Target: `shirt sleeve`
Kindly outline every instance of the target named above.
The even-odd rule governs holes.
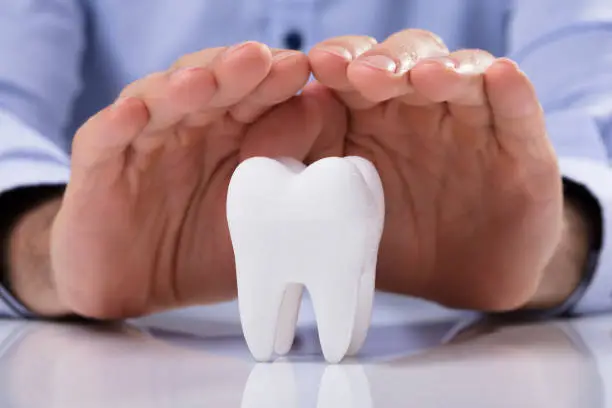
[[[70,139],[64,136],[71,114],[73,102],[80,90],[80,76],[81,62],[84,45],[83,11],[78,0],[19,0],[0,2],[0,53],[3,61],[0,65],[0,197],[12,190],[23,187],[67,184],[69,177],[69,162],[68,146]],[[29,312],[14,299],[6,288],[0,286],[0,316],[24,316]],[[9,216],[0,208],[0,216]]]
[[[570,307],[570,312],[576,314],[612,311],[612,239],[609,235],[612,230],[612,171],[609,164],[612,145],[612,2],[608,0],[515,0],[509,21],[509,56],[517,61],[534,84],[546,113],[548,132],[559,158],[561,171],[564,177],[584,187],[600,205],[602,225],[601,246],[594,274],[583,294]]]

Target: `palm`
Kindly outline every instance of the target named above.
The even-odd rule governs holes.
[[[207,67],[179,72],[174,79],[164,72],[139,81],[124,89],[125,101],[96,115],[77,134],[73,151],[73,175],[53,229],[52,252],[55,280],[61,297],[80,314],[103,318],[135,316],[167,308],[229,299],[236,292],[233,256],[225,218],[225,197],[230,177],[240,160],[261,153],[276,153],[302,159],[311,154],[314,141],[321,133],[320,112],[305,93],[280,105],[276,103],[292,98],[308,77],[306,57],[295,52],[287,58],[277,59],[264,47],[252,43],[229,58],[211,56],[220,50],[209,50],[185,58],[178,65]],[[300,142],[285,142],[285,136],[297,137]]]
[[[228,250],[223,234],[222,213],[222,193],[227,178],[238,159],[237,139],[244,131],[238,127],[231,135],[221,135],[216,132],[198,128],[176,130],[176,136],[197,136],[196,142],[183,146],[173,143],[166,143],[149,152],[134,152],[129,165],[120,168],[118,163],[110,163],[97,171],[98,182],[92,182],[88,176],[82,183],[90,185],[85,191],[74,188],[67,195],[55,227],[55,267],[57,278],[65,285],[64,290],[76,290],[72,285],[77,285],[83,293],[90,293],[84,283],[101,290],[113,291],[123,310],[117,310],[118,315],[137,315],[149,310],[153,305],[157,308],[196,301],[199,296],[227,296],[231,287]],[[105,183],[115,174],[120,174],[113,183]],[[216,231],[216,240],[211,239],[211,231]],[[173,138],[168,134],[159,134],[164,138]],[[71,236],[80,239],[66,241]]]
[[[453,290],[441,295],[444,303],[464,305],[470,301],[462,296],[474,293],[476,281],[484,291],[493,286],[507,287],[517,280],[522,281],[520,274],[534,274],[533,269],[540,263],[543,246],[551,243],[548,238],[556,224],[558,197],[558,176],[552,167],[543,170],[541,177],[534,177],[525,166],[540,167],[539,157],[530,157],[529,151],[509,152],[497,141],[495,132],[491,128],[478,129],[460,123],[439,106],[432,108],[415,107],[391,101],[366,111],[354,112],[347,153],[369,156],[379,169],[385,188],[387,203],[387,220],[380,255],[380,288],[414,294],[427,294],[431,289],[446,286]],[[517,258],[511,248],[520,249],[523,256]],[[367,129],[378,129],[372,135]]]
[[[386,223],[379,255],[378,286],[385,290],[421,296],[456,307],[503,309],[517,306],[532,294],[556,245],[560,228],[562,198],[559,174],[553,152],[547,139],[541,110],[529,81],[508,62],[493,63],[494,59],[484,53],[459,52],[452,55],[456,60],[469,62],[474,73],[467,75],[444,67],[445,59],[417,65],[402,75],[388,73],[357,62],[348,64],[322,47],[311,54],[311,61],[318,79],[325,85],[333,88],[349,110],[350,123],[347,138],[346,154],[357,154],[371,159],[378,168],[385,189],[386,207]],[[392,54],[395,48],[409,54],[410,44],[400,43],[401,33],[362,55]],[[360,39],[329,40],[336,49],[339,42],[350,51]],[[435,40],[432,46],[434,56],[444,54]],[[485,61],[478,67],[478,57]]]

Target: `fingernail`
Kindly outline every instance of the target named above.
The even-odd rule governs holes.
[[[340,57],[350,62],[353,58],[353,56],[349,50],[343,47],[339,46],[330,45],[328,46],[323,46],[318,49],[320,51],[333,55]]]
[[[240,43],[232,46],[226,49],[224,53],[226,56],[231,54],[242,50],[248,46],[258,44],[254,41],[245,41],[247,42]]]
[[[298,51],[287,50],[285,51],[281,51],[274,55],[273,60],[276,62],[283,60],[300,55],[301,53]]]
[[[439,56],[437,57],[430,57],[424,58],[418,63],[425,64],[442,64],[445,68],[453,70],[457,70],[460,65],[459,61],[447,56]]]
[[[394,60],[389,57],[382,55],[369,55],[371,56],[364,57],[359,60],[359,63],[369,66],[373,68],[395,73],[397,69],[397,64]]]
[[[114,110],[118,109],[125,105],[131,98],[129,97],[123,96],[119,96],[111,106],[111,109]]]
[[[507,58],[501,58],[497,61],[500,63],[504,64],[509,67],[516,70],[520,70],[520,65],[519,67],[518,63],[511,59]]]

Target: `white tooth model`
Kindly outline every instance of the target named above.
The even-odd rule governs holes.
[[[308,290],[314,307],[322,350],[326,361],[338,364],[345,356],[357,353],[365,341],[370,323],[375,286],[375,274],[378,250],[384,222],[384,199],[382,183],[372,163],[360,157],[324,158],[307,167],[294,160],[257,157],[246,160],[238,166],[230,182],[227,200],[227,218],[236,261],[239,308],[244,336],[254,358],[261,362],[271,361],[275,352],[281,356],[289,352],[292,345],[304,287]]]

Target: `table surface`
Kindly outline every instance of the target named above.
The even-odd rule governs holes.
[[[255,364],[250,357],[241,333],[236,303],[176,311],[115,325],[84,325],[13,321],[0,321],[0,407],[13,408],[60,407],[64,408],[121,407],[309,408],[452,407],[577,408],[612,407],[612,316],[594,316],[570,320],[504,325],[485,320],[471,313],[451,312],[431,304],[401,297],[378,294],[368,341],[360,355],[339,365],[327,365],[322,360],[310,303],[305,301],[294,348],[288,357],[269,364]]]

